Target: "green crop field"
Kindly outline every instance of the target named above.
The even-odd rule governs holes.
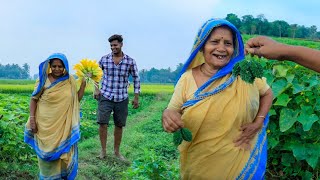
[[[173,85],[149,84],[142,84],[140,100],[141,106],[137,111],[130,106],[127,126],[125,130],[121,150],[124,156],[131,162],[126,164],[113,157],[113,124],[108,130],[108,155],[106,160],[100,160],[95,157],[99,154],[100,146],[98,135],[98,127],[96,123],[96,111],[97,103],[92,97],[92,87],[88,87],[81,105],[83,116],[81,120],[81,140],[79,144],[79,170],[77,179],[179,179],[178,152],[172,141],[172,135],[164,132],[161,125],[161,113],[168,103],[173,91]],[[319,136],[320,128],[320,97],[319,74],[293,63],[286,62],[270,61],[253,57],[246,58],[253,58],[264,66],[264,74],[274,93],[274,99],[270,114],[270,122],[268,128],[268,161],[266,179],[319,179],[320,162],[319,164],[320,148]],[[36,179],[38,171],[36,155],[23,141],[23,130],[29,114],[29,105],[30,95],[34,87],[34,81],[0,80],[0,115],[4,115],[0,122],[0,179]],[[320,42],[280,38],[276,40],[290,44],[306,46],[320,50]],[[130,97],[133,98],[132,87],[130,88]],[[244,36],[245,41],[252,36]]]

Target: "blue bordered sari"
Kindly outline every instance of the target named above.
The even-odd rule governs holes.
[[[59,179],[64,178],[73,179],[77,176],[78,162],[78,156],[77,143],[80,139],[79,112],[79,104],[76,84],[74,78],[69,75],[69,67],[67,59],[65,55],[60,53],[55,53],[50,56],[43,62],[39,66],[39,79],[36,84],[35,89],[31,97],[37,100],[36,119],[38,129],[37,133],[33,134],[30,129],[30,117],[26,125],[24,135],[24,141],[32,147],[38,156],[40,172],[40,179]],[[60,59],[63,63],[65,67],[64,75],[60,77],[50,84],[48,76],[51,70],[49,61],[52,59]]]
[[[188,70],[198,66],[204,63],[204,59],[200,52],[201,49],[208,38],[213,28],[221,26],[226,26],[230,28],[233,32],[234,41],[235,47],[234,53],[230,61],[226,66],[222,68],[213,76],[209,80],[196,90],[192,99],[187,100],[182,106],[182,110],[186,110],[190,107],[198,105],[198,103],[204,100],[209,97],[211,97],[224,91],[236,81],[238,77],[230,76],[232,69],[236,63],[244,59],[244,50],[242,38],[240,33],[236,27],[228,21],[221,19],[211,19],[206,22],[203,25],[200,29],[196,37],[190,56],[187,60],[183,67],[181,72],[179,78]],[[264,124],[262,130],[258,133],[256,137],[256,141],[251,149],[250,156],[247,162],[243,167],[236,179],[263,179],[265,172],[266,168],[267,156],[267,143],[266,130],[269,119],[268,115],[265,119]],[[187,156],[186,152],[191,143],[184,142],[180,147],[181,156],[185,150],[185,156]],[[209,91],[208,90],[213,83],[222,78],[227,78],[224,82]]]

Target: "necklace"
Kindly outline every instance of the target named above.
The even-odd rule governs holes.
[[[202,69],[202,68],[204,64],[203,63],[200,67],[200,70],[205,76],[210,77],[214,75],[210,73],[205,70]]]

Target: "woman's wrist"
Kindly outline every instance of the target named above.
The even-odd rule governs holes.
[[[261,115],[257,115],[259,116],[256,116],[254,123],[256,123],[262,125],[264,122],[265,117]]]
[[[265,116],[261,115],[257,115],[256,118],[261,118],[265,119]]]

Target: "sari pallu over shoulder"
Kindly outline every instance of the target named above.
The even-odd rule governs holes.
[[[235,82],[243,81],[231,75],[233,66],[238,62],[244,59],[244,49],[241,34],[234,25],[223,19],[210,19],[201,27],[196,37],[190,56],[184,65],[180,74],[180,77],[187,70],[198,66],[204,63],[204,58],[200,50],[203,46],[211,32],[215,27],[224,26],[228,26],[233,32],[235,51],[230,61],[226,66],[222,68],[204,84],[196,90],[192,99],[186,101],[181,108],[183,112],[189,111],[188,109],[193,106],[197,107],[204,103],[208,105],[209,97],[218,96],[222,92],[224,92],[234,85]],[[267,116],[264,122],[264,126],[255,139],[250,154],[250,156],[245,164],[242,163],[242,170],[238,171],[239,175],[232,178],[240,179],[259,179],[263,178],[265,172],[267,155],[266,145],[266,128],[269,120]],[[186,156],[189,151],[195,151],[195,149],[189,149],[190,145],[193,143],[183,142],[179,147],[182,156]],[[182,171],[189,171],[184,167],[183,163],[186,159],[181,159],[182,165]],[[199,117],[208,112],[202,112],[199,108],[198,112],[200,112]],[[216,83],[215,88],[209,88],[215,83]],[[192,132],[194,137],[197,132]],[[215,82],[220,81],[219,85]],[[216,107],[220,109],[224,107]]]

